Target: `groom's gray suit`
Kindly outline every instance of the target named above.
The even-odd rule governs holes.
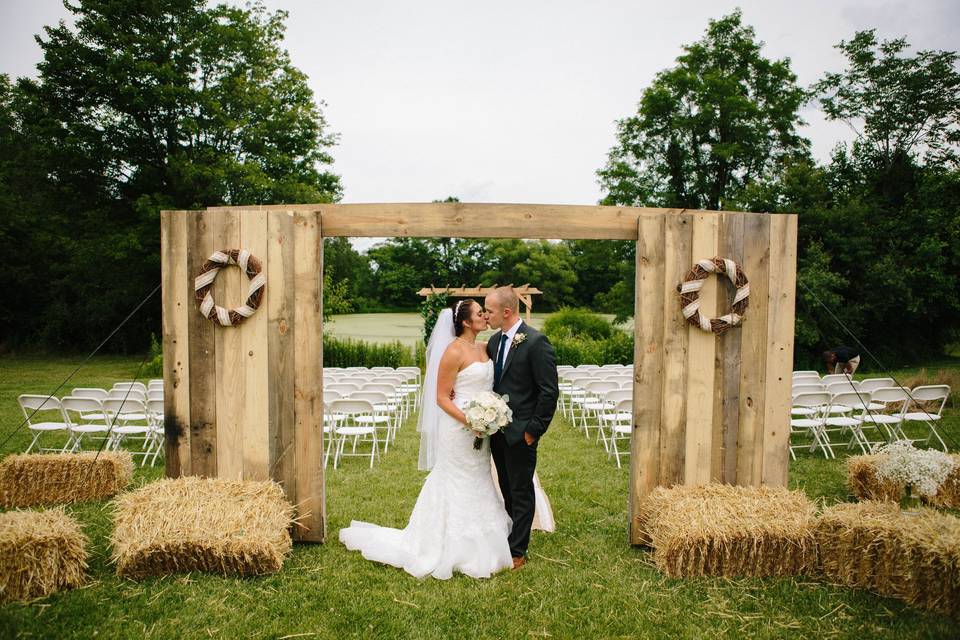
[[[487,353],[495,361],[495,371],[500,371],[499,378],[495,375],[494,392],[509,396],[508,403],[513,412],[513,422],[491,437],[491,450],[507,512],[514,522],[508,541],[514,558],[526,556],[535,509],[535,496],[533,480],[539,439],[547,430],[555,412],[559,393],[556,363],[553,347],[542,333],[521,322],[501,368],[497,363],[503,346],[502,331],[495,332],[488,342]],[[534,439],[532,446],[526,443],[523,433],[529,433]],[[516,342],[518,335],[526,336],[522,341]]]

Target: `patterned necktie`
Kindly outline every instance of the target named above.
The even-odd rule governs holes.
[[[499,384],[503,368],[503,355],[507,340],[507,335],[503,332],[501,335],[499,350],[497,351],[495,365],[495,385]]]

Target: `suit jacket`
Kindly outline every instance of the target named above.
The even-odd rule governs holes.
[[[509,396],[508,403],[513,412],[513,422],[507,425],[503,431],[507,444],[512,446],[522,441],[524,432],[528,432],[538,440],[547,430],[555,412],[559,395],[556,361],[553,347],[545,336],[535,329],[521,322],[516,335],[524,334],[526,338],[518,344],[511,345],[499,382],[495,381],[494,392]],[[496,359],[502,332],[498,331],[488,340],[487,351],[491,358]]]

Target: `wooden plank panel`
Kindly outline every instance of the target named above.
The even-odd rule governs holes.
[[[744,260],[742,264],[751,286],[749,305],[744,317],[741,332],[741,366],[739,392],[739,428],[737,462],[737,485],[756,486],[761,483],[762,475],[763,428],[766,366],[768,298],[770,218],[769,214],[744,214]]]
[[[713,475],[717,482],[736,484],[737,458],[737,444],[739,424],[739,394],[741,359],[741,343],[742,329],[738,327],[728,330],[720,336],[717,351],[716,403],[714,409],[714,447],[715,455]],[[743,265],[744,217],[737,213],[723,213],[721,218],[720,241],[720,255]],[[728,280],[723,289],[728,295],[718,295],[718,315],[729,313],[735,290]]]
[[[768,297],[769,308],[767,328],[766,391],[764,410],[764,424],[762,481],[765,486],[787,486],[789,464],[789,427],[794,334],[796,270],[797,219],[795,215],[775,214],[770,216],[770,261]]]
[[[189,314],[194,310],[191,280],[188,270],[187,224],[189,212],[181,211],[161,211],[162,335],[163,333],[165,458],[166,474],[169,478],[191,474],[190,448],[189,341]]]
[[[194,302],[189,313],[189,373],[191,470],[193,474],[208,477],[217,477],[216,360],[215,325],[202,317]],[[194,278],[209,255],[217,248],[212,226],[205,212],[192,212],[187,221],[189,284],[192,292]]]
[[[243,474],[243,432],[245,380],[242,327],[222,327],[215,324],[216,400],[217,428],[217,458],[218,478],[241,479]],[[240,210],[229,211],[207,212],[206,216],[210,222],[216,247],[222,251],[240,247]],[[228,267],[220,270],[212,289],[214,298],[219,306],[230,308],[240,305],[246,290],[244,278],[236,267]]]
[[[375,204],[321,205],[324,236],[451,237],[551,238],[576,239],[580,238],[636,240],[639,209],[623,207],[552,205],[490,204],[437,203],[433,204]]]
[[[684,484],[703,484],[711,481],[712,469],[714,386],[717,340],[714,334],[689,325],[688,366],[686,393],[687,414],[685,439]],[[714,257],[718,252],[719,216],[715,214],[698,213],[693,215],[692,250],[691,265],[697,261]],[[716,276],[710,276],[700,291],[701,314],[708,318],[712,316],[717,307],[718,282]]]
[[[261,303],[261,308],[235,330],[240,334],[244,390],[242,396],[236,400],[243,404],[243,412],[240,418],[240,427],[242,434],[242,478],[252,480],[265,480],[270,479],[269,398],[268,319],[268,302],[265,298]],[[240,248],[246,249],[254,256],[261,260],[263,268],[267,269],[268,243],[267,212],[249,210],[240,213]],[[249,281],[239,268],[235,270],[241,274],[241,300],[245,300],[248,293]],[[269,296],[269,282],[264,295]]]
[[[629,539],[631,544],[643,544],[645,540],[636,520],[641,500],[660,483],[660,464],[661,395],[663,368],[664,296],[665,292],[664,253],[665,216],[677,214],[643,214],[639,217],[636,253],[634,388],[633,405],[633,429],[630,460],[631,470],[629,489]]]
[[[693,215],[686,213],[677,213],[665,216],[664,269],[665,282],[662,305],[664,312],[662,383],[662,398],[659,466],[660,470],[660,484],[667,486],[684,482],[686,406],[688,332],[686,320],[682,316],[676,285],[681,282],[685,274],[692,267],[692,245]]]
[[[294,217],[295,287],[294,317],[295,371],[294,397],[296,455],[296,489],[298,516],[294,537],[301,541],[322,542],[325,535],[324,481],[322,461],[323,443],[322,416],[322,292],[323,247],[319,214],[299,211]]]
[[[268,212],[268,226],[267,273],[268,285],[266,305],[268,319],[269,351],[268,380],[270,476],[280,483],[292,503],[296,505],[296,464],[294,431],[295,419],[293,394],[295,374],[294,274],[294,235],[293,214],[289,212]]]

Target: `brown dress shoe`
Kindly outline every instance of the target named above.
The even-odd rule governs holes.
[[[522,567],[526,564],[526,559],[523,557],[513,557],[513,569],[518,569]]]

